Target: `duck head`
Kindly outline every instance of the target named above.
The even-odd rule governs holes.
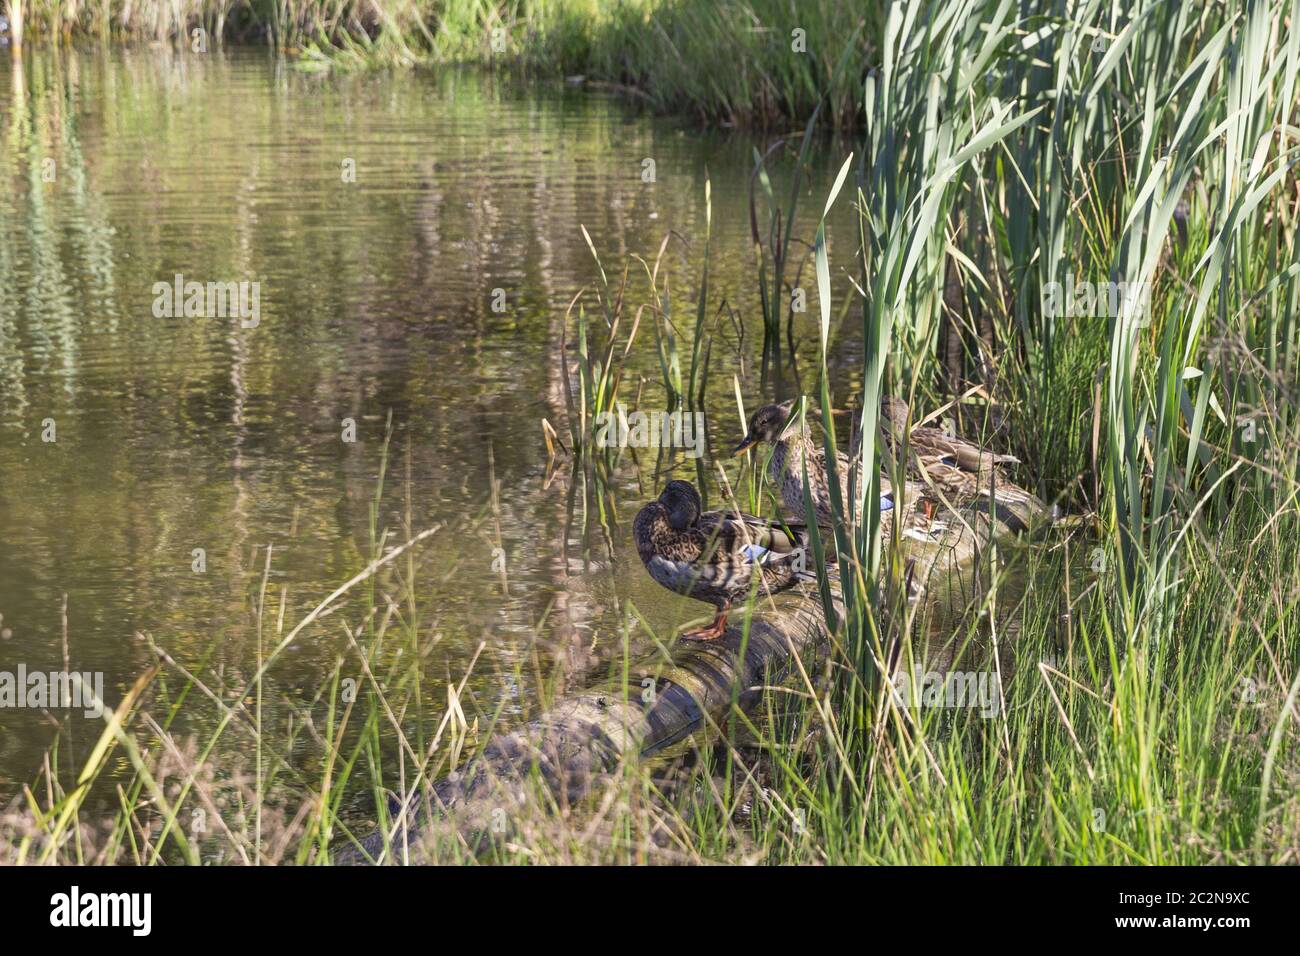
[[[895,396],[882,398],[880,407],[881,417],[893,427],[896,432],[906,428],[909,414],[909,406],[905,401]]]
[[[702,500],[694,485],[685,480],[672,480],[665,487],[659,497],[660,504],[667,510],[669,523],[674,529],[680,531],[693,526],[698,522],[702,511]]]
[[[775,443],[785,436],[794,408],[794,399],[778,404],[768,404],[757,409],[751,417],[746,436],[733,448],[733,454],[738,456],[754,445],[763,442]]]

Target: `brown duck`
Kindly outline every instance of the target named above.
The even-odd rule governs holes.
[[[712,604],[718,611],[711,625],[682,635],[687,639],[711,641],[724,635],[727,616],[732,604],[746,600],[756,580],[761,594],[775,594],[802,582],[816,580],[806,529],[800,525],[777,524],[750,515],[712,511],[701,513],[702,502],[696,488],[687,481],[669,481],[658,498],[641,509],[634,521],[633,534],[639,555],[652,579],[669,590]]]
[[[783,403],[763,405],[751,417],[746,434],[732,452],[739,456],[758,443],[769,443],[774,447],[767,467],[769,479],[780,491],[783,504],[788,511],[806,521],[811,519],[805,514],[804,475],[806,467],[809,493],[814,509],[813,519],[819,526],[828,527],[834,524],[831,502],[829,472],[824,445],[815,441],[793,416],[793,399]],[[862,489],[861,460],[854,462],[837,450],[836,473],[840,482],[843,503],[847,503],[850,471],[856,477],[853,487]],[[895,494],[888,477],[880,475],[881,532],[886,538],[890,535],[895,506]],[[927,496],[925,486],[909,480],[904,494],[909,504],[924,501]]]
[[[1028,504],[1040,510],[1045,509],[1041,501],[1006,477],[1002,467],[1021,463],[1015,456],[992,452],[960,437],[948,435],[936,428],[923,426],[907,429],[909,410],[907,403],[896,397],[886,397],[881,404],[883,431],[887,445],[896,451],[906,434],[909,453],[908,475],[934,490],[954,508],[991,494],[994,501],[1007,504]]]

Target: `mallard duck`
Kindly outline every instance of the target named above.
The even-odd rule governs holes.
[[[652,578],[667,589],[713,605],[718,611],[711,625],[682,635],[686,639],[709,641],[721,638],[725,632],[727,615],[733,603],[746,599],[756,575],[763,594],[775,594],[803,581],[815,581],[806,530],[801,525],[778,525],[744,513],[701,512],[702,503],[696,488],[688,481],[670,480],[657,499],[641,509],[634,520],[633,535],[641,560]]]
[[[803,473],[806,466],[816,523],[824,527],[833,525],[829,479],[824,446],[815,442],[799,422],[791,420],[793,399],[783,403],[763,405],[751,417],[746,436],[732,449],[735,455],[741,455],[757,444],[766,442],[774,446],[769,465],[769,479],[780,491],[783,504],[793,514],[805,521]],[[889,478],[880,475],[880,500],[883,536],[890,536],[896,498]],[[838,450],[836,472],[841,484],[842,500],[847,502],[848,477],[852,469],[855,476],[853,487],[861,489],[862,475],[860,461],[852,465],[848,457]],[[905,493],[906,501],[919,502],[925,499],[925,487],[909,480]]]
[[[994,453],[962,438],[948,435],[937,428],[922,426],[907,431],[909,408],[906,402],[896,397],[886,397],[880,405],[885,440],[892,449],[898,448],[905,434],[909,451],[908,474],[936,491],[952,507],[991,495],[994,501],[1009,504],[1028,504],[1039,510],[1045,508],[1041,501],[1006,477],[1001,466],[1021,463],[1014,455]]]

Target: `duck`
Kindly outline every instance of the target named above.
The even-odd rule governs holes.
[[[932,505],[935,497],[954,508],[992,495],[994,502],[1011,505],[1026,505],[1038,511],[1045,511],[1045,506],[1036,496],[1017,485],[1005,475],[1004,466],[1021,464],[1014,455],[997,453],[957,436],[948,435],[938,428],[919,426],[908,429],[910,410],[905,400],[893,396],[882,399],[880,411],[886,445],[896,451],[905,438],[909,453],[907,473],[931,491],[926,500]]]
[[[716,613],[711,625],[684,633],[683,640],[714,641],[725,635],[727,616],[733,605],[747,599],[756,578],[761,592],[770,596],[805,582],[816,582],[806,526],[777,523],[739,512],[702,511],[702,500],[694,485],[684,480],[670,480],[656,499],[640,509],[633,523],[633,536],[640,557],[651,578],[668,590],[714,605]]]
[[[782,403],[763,405],[750,418],[745,435],[732,451],[738,457],[760,443],[772,444],[773,449],[768,466],[769,481],[780,490],[782,503],[789,512],[806,522],[813,519],[821,527],[831,527],[835,524],[831,503],[829,477],[824,446],[814,441],[806,429],[792,419],[793,399]],[[896,498],[890,479],[882,473],[880,482],[881,533],[884,538],[891,534]],[[855,479],[853,487],[862,488],[862,468],[860,460],[854,461],[837,449],[836,458],[836,473],[841,483],[842,501],[847,500],[848,476],[852,473]],[[924,484],[907,480],[904,496],[906,501],[916,504],[930,499]],[[812,518],[805,514],[804,473],[806,465],[810,495],[814,510]]]

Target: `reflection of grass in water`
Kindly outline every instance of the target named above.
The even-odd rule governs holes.
[[[901,595],[894,548],[876,546],[872,508],[862,533],[836,539],[851,605],[826,670],[766,696],[758,716],[736,715],[668,774],[631,764],[577,811],[511,819],[511,840],[486,858],[517,861],[727,860],[928,863],[1175,863],[1292,861],[1299,830],[1296,624],[1300,577],[1295,510],[1298,437],[1290,409],[1298,369],[1290,140],[1278,132],[1294,119],[1297,49],[1278,46],[1283,5],[1259,3],[1240,23],[1222,24],[1162,3],[1130,23],[1103,22],[1101,4],[1085,5],[1086,28],[1029,40],[1011,23],[991,30],[976,17],[952,16],[945,34],[898,33],[897,64],[870,87],[872,125],[861,167],[863,335],[866,347],[864,455],[877,464],[872,415],[881,389],[915,394],[918,408],[934,402],[947,263],[958,262],[964,320],[1003,337],[963,343],[962,368],[1007,415],[1006,438],[1048,496],[1099,514],[1100,538],[1059,529],[1018,557],[1029,585],[1019,594],[989,554],[986,582],[951,633],[971,648],[970,668],[1001,670],[1006,706],[987,719],[972,708],[898,708],[886,691],[885,662],[917,652],[920,631]],[[320,752],[322,771],[309,783],[280,771],[286,742],[261,733],[264,767],[250,791],[221,780],[211,786],[256,808],[259,791],[275,805],[310,794],[303,817],[286,831],[292,856],[308,860],[341,831],[348,794],[370,790],[384,820],[384,787],[409,792],[465,755],[495,727],[500,712],[456,691],[424,738],[412,713],[427,693],[408,670],[423,648],[410,549],[404,587],[365,587],[364,629],[320,699],[329,722],[302,726]],[[1080,329],[1043,310],[1046,282],[1096,272],[1155,281],[1149,328],[1128,317]],[[549,685],[517,664],[502,680],[546,707]],[[355,702],[325,705],[363,658],[372,670]],[[251,856],[261,851],[254,825],[206,839]],[[116,846],[140,845],[131,815],[157,816],[129,793]],[[283,633],[271,594],[261,614],[270,661]],[[1255,441],[1246,442],[1235,419],[1244,405],[1256,422]],[[195,798],[162,788],[177,814]],[[136,723],[146,761],[161,750]],[[1015,127],[1045,96],[1052,110]],[[832,404],[824,372],[820,398],[824,417]],[[68,840],[56,852],[67,860],[83,850]],[[448,836],[443,859],[467,854]],[[394,753],[383,728],[403,728]],[[1185,241],[1174,222],[1185,197]],[[1096,392],[1090,386],[1110,348]]]
[[[65,374],[65,389],[73,390],[78,377],[78,328],[82,305],[67,273],[62,242],[69,241],[78,272],[90,276],[91,309],[106,317],[109,330],[116,328],[111,232],[99,200],[88,186],[86,166],[77,131],[75,101],[67,91],[67,74],[57,57],[51,65],[43,58],[32,58],[30,85],[23,59],[15,57],[10,65],[10,122],[0,133],[0,166],[6,173],[0,204],[24,228],[0,232],[0,287],[7,291],[0,299],[0,377],[21,412],[25,396],[21,335],[31,336],[39,355],[60,361]],[[71,215],[56,212],[55,189],[70,194]],[[19,240],[25,248],[22,255],[32,274],[18,276]]]
[[[627,87],[657,109],[690,111],[725,123],[776,123],[788,117],[807,117],[824,94],[828,104],[824,117],[839,126],[854,126],[863,71],[839,72],[835,66],[846,52],[859,64],[868,52],[862,26],[879,27],[880,14],[830,0],[805,0],[796,7],[782,0],[757,0],[721,4],[706,0],[519,0],[502,4],[471,0],[390,0],[378,4],[353,0],[290,0],[232,8],[231,0],[190,0],[182,4],[153,0],[118,0],[75,7],[47,0],[26,3],[28,37],[47,41],[66,31],[131,39],[172,39],[179,45],[192,46],[196,29],[206,30],[209,45],[219,36],[258,41],[268,32],[279,48],[294,52],[303,68],[350,69],[459,61],[519,65],[551,75],[584,75],[592,80]],[[718,70],[717,50],[726,50],[734,68]]]
[[[15,190],[7,204],[24,227],[22,233],[31,275],[22,279],[14,273],[15,250],[7,250],[0,263],[10,268],[0,276],[6,290],[5,299],[15,304],[7,324],[16,336],[19,316],[35,317],[26,328],[39,354],[60,360],[71,384],[76,379],[77,345],[71,327],[73,314],[70,285],[65,276],[50,194],[55,184],[46,181],[47,170],[56,174],[61,155],[53,148],[63,129],[62,78],[56,70],[49,78],[39,64],[33,64],[30,94],[24,83],[24,71],[21,63],[14,63],[11,102],[13,112],[4,152],[15,177],[25,181],[25,189]],[[16,361],[23,352],[16,348],[4,352]],[[16,368],[9,376],[19,385],[20,373]],[[2,239],[8,239],[11,234],[7,229]]]

